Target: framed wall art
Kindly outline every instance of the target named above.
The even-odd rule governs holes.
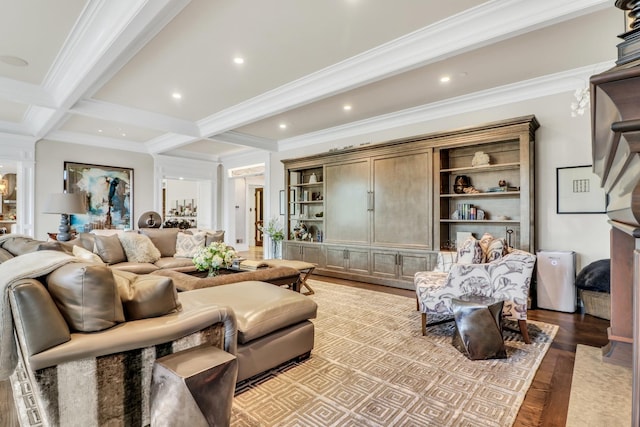
[[[87,213],[71,215],[71,226],[78,232],[89,231],[93,229],[132,229],[131,219],[133,210],[133,169],[129,168],[68,162],[64,162],[64,189],[70,193],[82,193],[86,199]]]
[[[557,187],[557,214],[581,214],[606,213],[607,198],[606,193],[600,185],[599,177],[593,173],[591,164],[584,166],[564,167],[556,169]]]

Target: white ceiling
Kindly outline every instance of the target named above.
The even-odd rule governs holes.
[[[624,17],[611,0],[459,0],[455,1],[413,0],[89,0],[0,0],[0,138],[16,136],[112,147],[127,150],[216,159],[255,147],[273,151],[333,138],[347,127],[354,133],[372,123],[412,112],[457,105],[503,91],[506,84],[511,92],[544,81],[548,90],[565,91],[585,85],[585,77],[610,65],[616,57],[617,34],[624,31]],[[2,57],[18,57],[29,63],[26,67],[4,63]],[[452,77],[448,84],[438,82],[443,74]],[[232,61],[237,55],[246,59],[241,66]],[[175,90],[182,94],[180,101],[170,97]],[[351,111],[343,111],[344,104],[352,105]]]

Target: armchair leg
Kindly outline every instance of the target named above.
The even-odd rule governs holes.
[[[420,309],[418,297],[416,295],[416,311],[419,311]]]
[[[421,319],[422,335],[425,336],[426,336],[426,328],[427,320],[426,313],[422,312],[424,313],[421,313]]]
[[[531,343],[528,331],[526,320],[518,320],[518,325],[524,341],[527,345]]]

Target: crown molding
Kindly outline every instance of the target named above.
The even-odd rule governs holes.
[[[152,156],[158,156],[163,155],[169,158],[180,158],[196,160],[202,160],[212,162],[220,162],[220,156],[215,154],[204,153],[178,149],[173,150],[160,153],[153,153]]]
[[[230,131],[207,138],[208,139],[214,141],[249,147],[256,148],[268,151],[278,151],[278,142],[272,139],[259,137],[234,131]]]
[[[197,125],[193,122],[158,113],[151,112],[143,110],[97,100],[80,100],[68,111],[71,113],[92,117],[104,120],[110,120],[131,125],[194,137],[200,138],[200,131]]]
[[[143,143],[113,138],[89,135],[75,132],[56,130],[48,134],[45,139],[69,143],[112,149],[127,151],[131,152],[148,153]]]
[[[0,98],[16,103],[23,104],[33,104],[46,107],[55,108],[55,104],[53,98],[50,93],[45,90],[41,86],[3,77],[0,77]]]
[[[338,126],[307,134],[281,140],[279,144],[279,151],[302,148],[339,139],[358,136],[456,115],[495,107],[575,90],[579,81],[583,86],[588,84],[589,77],[610,68],[616,64],[613,60],[506,85],[440,101]]]

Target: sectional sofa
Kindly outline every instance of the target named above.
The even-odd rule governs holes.
[[[173,278],[157,274],[139,274],[73,255],[73,250],[60,250],[60,242],[40,242],[21,236],[4,237],[0,241],[0,274],[2,327],[0,333],[0,380],[10,377],[22,422],[39,422],[43,425],[148,425],[152,417],[150,400],[151,374],[156,359],[199,346],[214,346],[236,355],[238,362],[237,381],[242,381],[294,358],[307,358],[313,348],[314,330],[312,320],[316,315],[317,306],[314,301],[296,292],[261,281],[249,280],[178,292]]]

